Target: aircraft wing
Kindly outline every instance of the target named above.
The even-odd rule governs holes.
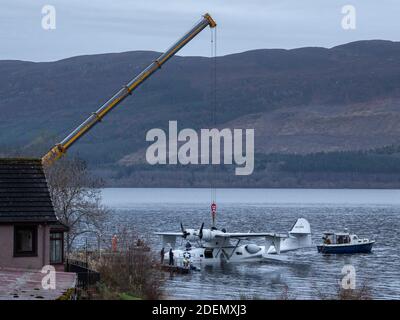
[[[248,232],[250,233],[226,233],[216,234],[215,237],[223,238],[240,239],[259,238],[269,238],[273,239],[280,238],[285,238],[289,237],[285,234],[267,233],[252,233]]]
[[[282,243],[284,238],[288,238],[288,235],[284,234],[268,233],[252,233],[248,232],[250,233],[226,233],[216,234],[215,237],[219,238],[223,238],[228,239],[226,238],[235,239],[241,239],[260,238],[264,238],[265,240],[265,247],[268,251],[271,246],[274,247],[276,254],[280,254],[281,241]]]
[[[182,237],[184,233],[180,232],[157,232],[154,234],[162,236],[163,242],[163,247],[165,247],[168,245],[170,245],[174,250],[175,248],[176,242],[176,238],[178,237]]]
[[[153,234],[164,236],[173,236],[177,237],[179,236],[183,236],[183,233],[181,232],[156,232]]]

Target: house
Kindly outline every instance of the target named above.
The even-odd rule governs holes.
[[[0,159],[0,268],[40,269],[44,266],[51,264],[56,266],[59,271],[64,263],[64,233],[69,229],[57,219],[55,214],[42,164],[40,159]]]

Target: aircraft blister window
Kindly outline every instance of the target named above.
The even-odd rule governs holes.
[[[242,252],[236,252],[236,255],[242,255]]]
[[[259,252],[262,249],[257,245],[253,244],[249,244],[245,246],[245,250],[249,253],[251,254],[255,254]]]

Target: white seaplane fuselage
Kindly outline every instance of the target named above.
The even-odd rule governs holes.
[[[252,262],[265,261],[269,259],[276,259],[277,254],[298,249],[312,246],[310,225],[307,220],[300,218],[296,222],[292,229],[286,234],[274,234],[252,233],[245,234],[233,233],[226,233],[220,230],[213,230],[207,229],[203,230],[202,240],[200,242],[195,229],[185,240],[193,246],[183,249],[173,249],[173,264],[178,266],[193,265],[212,265],[217,263],[226,262],[232,263],[239,262]],[[254,238],[265,238],[265,245],[259,245],[253,242],[248,241]],[[170,264],[170,253],[166,249],[164,257],[164,264]]]

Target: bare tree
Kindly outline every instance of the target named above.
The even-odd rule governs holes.
[[[160,272],[158,262],[158,257],[152,252],[149,243],[127,226],[116,234],[118,239],[118,251],[105,254],[98,260],[97,270],[101,275],[101,282],[98,288],[98,294],[97,299],[123,299],[124,295],[132,298],[149,299],[149,300],[160,299],[163,297],[164,274]]]
[[[63,159],[46,169],[46,174],[48,181],[50,193],[57,216],[61,222],[68,226],[71,230],[67,233],[66,246],[66,253],[69,254],[73,243],[80,236],[91,233],[97,235],[100,233],[104,226],[108,213],[106,208],[101,203],[101,192],[99,188],[102,186],[101,180],[94,178],[88,171],[85,162],[76,158],[71,159]]]

